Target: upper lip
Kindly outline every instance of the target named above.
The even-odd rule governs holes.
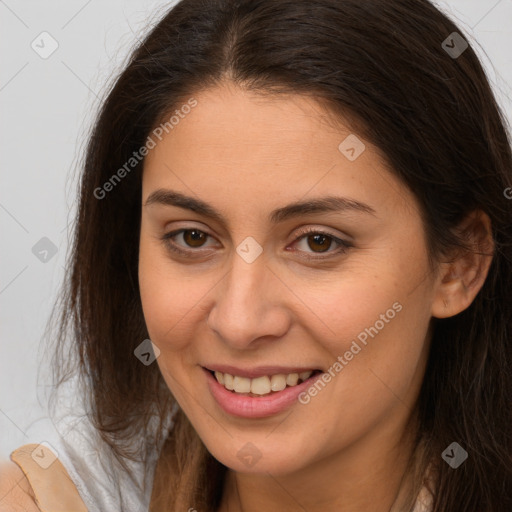
[[[219,364],[209,364],[202,367],[207,370],[230,374],[230,375],[251,378],[255,378],[263,376],[270,376],[280,374],[303,373],[301,372],[320,370],[316,367],[312,366],[308,367],[300,366],[287,367],[271,365],[265,366],[261,366],[250,368],[240,368],[229,365]]]

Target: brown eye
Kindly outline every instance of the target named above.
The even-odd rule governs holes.
[[[316,253],[318,259],[345,253],[348,249],[352,247],[350,243],[340,239],[326,232],[310,229],[301,233],[302,235],[295,242],[299,253],[302,253],[306,259],[314,259]],[[198,249],[212,247],[207,243],[215,240],[212,236],[202,230],[192,228],[188,229],[182,229],[162,235],[162,240],[167,248],[171,251],[190,258],[204,254],[204,251],[196,251],[193,249]],[[322,256],[324,252],[326,255]]]
[[[183,230],[183,239],[186,244],[191,247],[201,247],[207,239],[208,235],[201,231],[194,229],[187,230]]]
[[[204,248],[208,247],[208,239],[212,237],[207,233],[198,229],[192,228],[190,229],[183,229],[168,233],[162,236],[162,240],[168,249],[178,254],[190,256],[199,251],[195,251],[196,248]]]
[[[348,242],[337,237],[327,232],[313,228],[309,228],[301,231],[298,238],[295,243],[297,251],[303,254],[305,258],[314,259],[326,258],[330,256],[334,256],[344,254],[352,245]]]
[[[307,236],[307,244],[309,248],[315,252],[324,252],[328,250],[331,246],[332,242],[332,237],[322,234],[316,234]]]

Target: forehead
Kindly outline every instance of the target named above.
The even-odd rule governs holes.
[[[336,141],[343,132],[351,132],[340,120],[335,123],[334,115],[312,98],[304,95],[272,95],[248,91],[228,83],[193,95],[198,104],[167,132],[172,133],[173,137],[166,137],[167,133],[163,134],[170,146],[184,146],[191,147],[200,152],[215,150],[218,161],[224,154],[230,158],[241,156],[247,164],[247,152],[258,149],[261,154],[270,153],[281,153],[283,158],[296,159],[311,146],[318,150],[321,142],[327,133],[331,133]],[[325,141],[325,149],[331,146],[330,141]]]
[[[306,196],[325,195],[332,192],[367,203],[383,205],[387,202],[403,206],[414,201],[407,189],[390,173],[376,148],[353,133],[350,128],[311,97],[296,95],[265,96],[246,91],[231,85],[225,85],[193,95],[198,104],[186,114],[181,115],[177,123],[165,131],[145,159],[143,175],[143,197],[147,198],[156,188],[167,187],[203,197],[215,197],[220,204],[244,202],[247,208],[295,201]]]

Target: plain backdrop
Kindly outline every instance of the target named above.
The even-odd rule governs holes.
[[[120,69],[133,46],[173,3],[154,0],[69,0],[65,1],[15,0],[0,0],[0,139],[1,161],[0,213],[1,247],[0,284],[0,458],[6,458],[15,447],[34,440],[26,436],[31,424],[46,413],[40,401],[41,390],[49,385],[49,370],[43,360],[42,335],[63,276],[71,221],[75,212],[78,169],[77,164],[82,155],[85,139],[107,82]],[[476,46],[507,118],[512,120],[512,70],[510,57],[512,48],[512,0],[452,0],[439,2],[439,6],[451,15]]]

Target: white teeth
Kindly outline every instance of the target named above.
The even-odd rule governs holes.
[[[268,376],[263,376],[251,380],[251,390],[252,394],[263,395],[271,392],[271,382]]]
[[[307,372],[303,372],[299,373],[299,379],[303,381],[307,380],[312,374],[314,372],[310,371],[305,371]]]
[[[286,388],[286,375],[282,374],[278,374],[271,377],[270,384],[271,390],[274,391],[280,391]]]
[[[226,373],[225,375],[224,373],[224,386],[229,390],[234,390],[233,381],[234,380],[232,375]]]
[[[249,393],[251,389],[251,379],[243,377],[235,376],[234,375],[233,385],[234,391],[240,393]]]
[[[303,382],[309,378],[313,373],[313,371],[307,371],[299,373],[292,373],[287,375],[283,374],[278,374],[271,376],[263,376],[252,379],[215,371],[214,373],[216,380],[228,390],[243,394],[251,393],[255,395],[265,395],[274,392],[282,391],[288,386],[292,387],[297,385],[299,381]]]
[[[293,373],[288,375],[287,374],[286,381],[287,385],[290,386],[294,386],[298,383],[299,375],[298,373]]]

